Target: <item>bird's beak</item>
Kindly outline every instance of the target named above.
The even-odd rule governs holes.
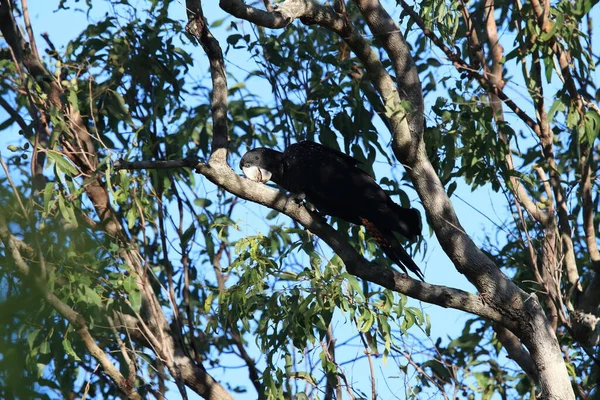
[[[251,167],[243,167],[242,170],[245,176],[249,179],[256,182],[264,183],[269,181],[272,175],[271,172],[259,167],[253,166]]]

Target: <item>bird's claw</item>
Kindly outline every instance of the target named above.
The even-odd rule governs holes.
[[[294,202],[298,205],[301,205],[306,199],[306,194],[304,193],[300,193],[293,196],[293,198]]]

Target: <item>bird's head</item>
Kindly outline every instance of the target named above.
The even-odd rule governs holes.
[[[265,183],[272,179],[276,182],[282,166],[281,160],[282,162],[283,153],[267,148],[256,148],[245,153],[240,162],[240,167],[247,178],[256,182]]]

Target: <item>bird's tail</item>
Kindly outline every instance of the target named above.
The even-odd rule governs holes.
[[[420,280],[424,281],[424,276],[420,269],[402,246],[391,230],[387,229],[379,229],[371,222],[365,218],[361,218],[362,223],[366,227],[367,231],[375,240],[386,255],[407,274],[409,269],[411,271],[417,275]]]
[[[392,209],[396,215],[397,219],[396,225],[392,230],[401,234],[412,242],[416,241],[417,237],[421,235],[422,228],[422,224],[420,212],[416,209],[412,208],[404,208],[395,203],[392,202]]]

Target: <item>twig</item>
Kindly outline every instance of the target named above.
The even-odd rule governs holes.
[[[21,0],[23,14],[26,30],[28,34],[29,40],[29,45],[35,57],[39,59],[39,55],[35,38],[29,17],[28,6],[27,0]]]
[[[185,159],[169,160],[147,161],[128,161],[121,159],[117,160],[113,165],[114,171],[125,170],[158,169],[187,168],[193,168],[198,164],[198,160],[193,158],[183,158]]]
[[[6,164],[0,154],[0,164],[2,167],[5,173],[9,183],[15,195],[23,213],[23,217],[27,218],[28,214],[20,195],[18,190],[13,181]]]

